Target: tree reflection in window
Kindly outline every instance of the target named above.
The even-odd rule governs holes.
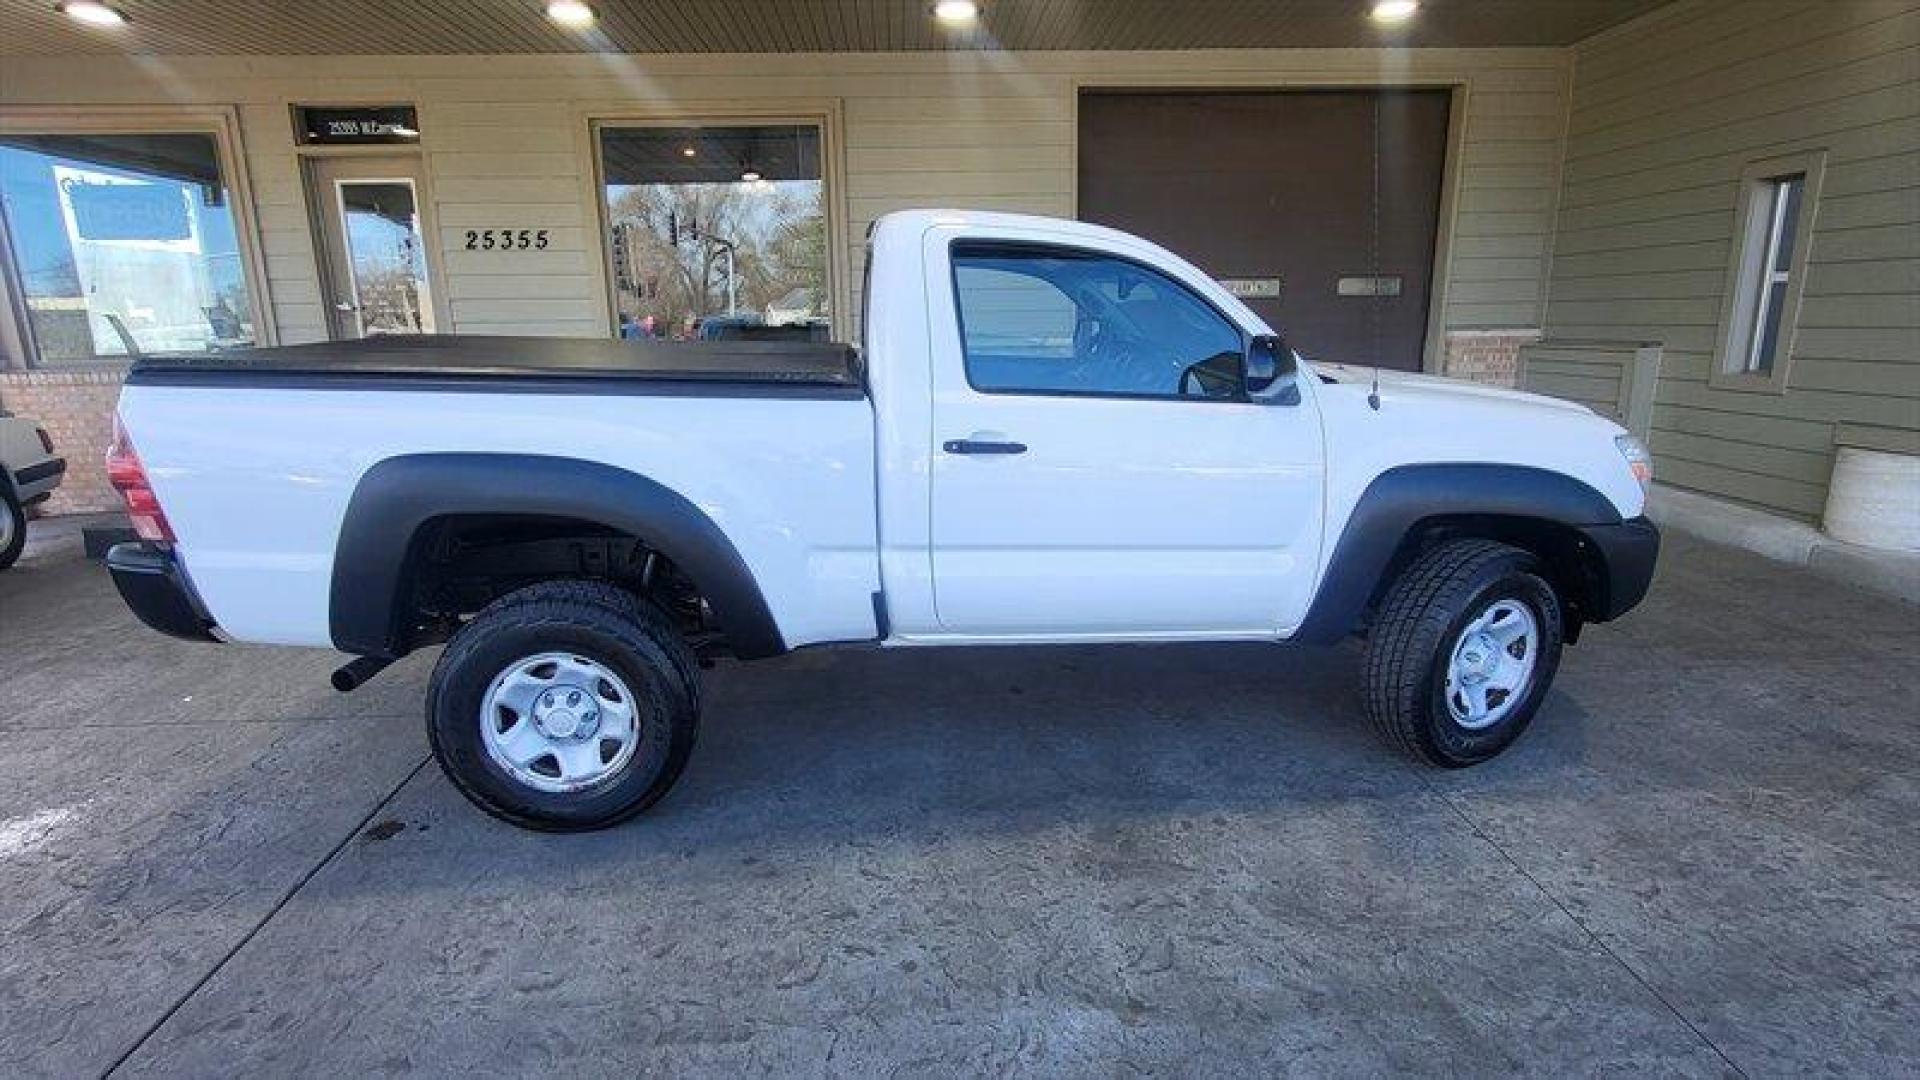
[[[601,127],[599,138],[621,336],[675,339],[718,338],[825,339],[830,312],[818,128],[804,125],[695,128]]]

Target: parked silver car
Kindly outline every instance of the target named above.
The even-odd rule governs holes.
[[[62,481],[66,468],[66,461],[56,454],[54,444],[45,429],[32,421],[0,410],[0,571],[10,567],[19,557],[26,540],[26,508],[47,499]]]

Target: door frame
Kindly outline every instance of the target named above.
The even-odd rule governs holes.
[[[450,289],[437,220],[429,156],[418,145],[392,145],[305,147],[298,148],[299,173],[320,299],[321,317],[329,339],[334,341],[330,311],[335,285],[326,247],[326,215],[332,212],[333,204],[320,197],[316,167],[363,159],[405,159],[411,162],[416,174],[406,178],[414,183],[416,207],[425,251],[431,307],[436,335],[455,333],[449,301]]]
[[[1422,373],[1441,374],[1445,367],[1445,314],[1449,304],[1452,264],[1452,244],[1463,161],[1466,110],[1471,80],[1467,75],[1375,80],[1349,78],[1279,77],[1253,71],[1243,76],[1208,77],[1199,83],[1187,75],[1133,76],[1116,80],[1097,77],[1074,77],[1070,86],[1069,150],[1073,180],[1069,209],[1077,220],[1080,210],[1080,106],[1086,93],[1241,93],[1346,90],[1355,92],[1442,90],[1449,92],[1448,126],[1429,279],[1430,293],[1421,364]]]
[[[1125,235],[1089,235],[1078,229],[1017,228],[997,223],[935,224],[929,226],[911,239],[922,286],[932,302],[925,305],[924,322],[929,353],[924,385],[895,386],[895,395],[928,395],[923,417],[893,436],[893,441],[919,445],[924,456],[913,491],[920,505],[895,507],[924,521],[925,532],[916,540],[925,569],[908,567],[904,589],[888,573],[887,525],[883,519],[882,572],[893,617],[893,636],[904,644],[998,643],[1075,643],[1198,640],[1278,640],[1299,625],[1291,610],[1280,605],[1254,625],[1147,629],[1113,626],[1062,631],[1027,628],[982,629],[948,625],[952,610],[939,602],[940,501],[944,474],[964,465],[935,449],[946,439],[966,436],[962,428],[945,429],[949,390],[968,410],[990,404],[1050,411],[1066,403],[1112,411],[1153,409],[1156,416],[1189,415],[1215,428],[1221,415],[1239,415],[1254,423],[1291,424],[1311,454],[1311,466],[1295,471],[1313,485],[1312,498],[1273,506],[1302,505],[1312,508],[1293,585],[1299,587],[1299,612],[1310,606],[1312,587],[1327,539],[1325,535],[1326,457],[1319,425],[1319,400],[1310,380],[1300,380],[1301,399],[1292,406],[1257,400],[1140,396],[1127,394],[981,390],[966,370],[964,326],[953,262],[954,247],[973,240],[1084,252],[1138,264],[1187,289],[1247,338],[1261,330],[1261,320],[1197,267],[1172,266],[1155,259],[1148,241]],[[1267,533],[1260,549],[1292,550]],[[1073,436],[1071,423],[1055,435]],[[1086,430],[1109,430],[1108,425],[1094,424]]]

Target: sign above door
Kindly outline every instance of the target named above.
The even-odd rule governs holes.
[[[294,110],[295,139],[300,145],[315,146],[346,145],[410,145],[419,143],[420,136],[415,106],[409,105],[350,106],[296,106]]]
[[[1218,281],[1226,291],[1239,299],[1276,299],[1282,296],[1283,279],[1278,276],[1261,278],[1223,278]]]

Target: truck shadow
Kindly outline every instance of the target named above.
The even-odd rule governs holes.
[[[531,835],[482,819],[433,775],[435,816],[453,832],[435,840],[515,850],[539,865],[577,850],[641,865],[673,853],[721,873],[774,853],[979,842],[1058,830],[1104,831],[1176,821],[1311,818],[1357,813],[1399,832],[1443,811],[1433,779],[1377,741],[1359,708],[1357,646],[1323,650],[1218,645],[810,651],[757,665],[724,664],[709,673],[701,742],[677,789],[640,818],[602,833],[573,836]],[[1550,746],[1529,752],[1537,730],[1510,753],[1525,754],[1528,784],[1580,757],[1585,710],[1556,693],[1546,705],[1541,726],[1559,729]],[[496,869],[528,865],[513,857]]]
[[[886,792],[966,795],[1045,807],[1084,796],[1123,800],[1263,801],[1378,787],[1417,788],[1421,769],[1380,744],[1359,704],[1361,648],[1354,642],[1330,650],[1247,644],[1218,644],[803,652],[763,665],[728,665],[711,672],[702,742],[687,776],[689,797],[753,798],[755,790],[843,788],[871,800]],[[1543,726],[1577,724],[1585,718],[1556,693],[1544,707]]]
[[[760,664],[724,664],[707,674],[705,720],[694,758],[676,789],[644,815],[601,833],[562,835],[524,831],[489,818],[465,802],[430,763],[369,820],[309,888],[329,905],[417,897],[482,907],[548,891],[558,878],[608,901],[671,882],[674,894],[715,899],[763,884],[771,872],[860,879],[885,894],[893,877],[937,875],[949,861],[1009,857],[1071,860],[1061,871],[1101,880],[1207,871],[1248,842],[1325,861],[1327,844],[1384,873],[1413,872],[1442,845],[1471,839],[1442,800],[1455,775],[1427,771],[1385,748],[1370,730],[1358,704],[1359,648],[1351,644],[1327,651],[1255,644],[804,652]],[[1472,771],[1475,787],[1538,794],[1583,760],[1587,714],[1577,701],[1555,692],[1533,731],[1504,758]],[[229,792],[217,769],[153,813],[232,815],[236,801],[271,820],[280,817],[252,792]],[[415,742],[416,718],[323,722],[307,733],[347,748]],[[139,848],[121,853],[113,880],[139,879],[164,869]],[[431,656],[396,674],[395,695],[424,678]]]

